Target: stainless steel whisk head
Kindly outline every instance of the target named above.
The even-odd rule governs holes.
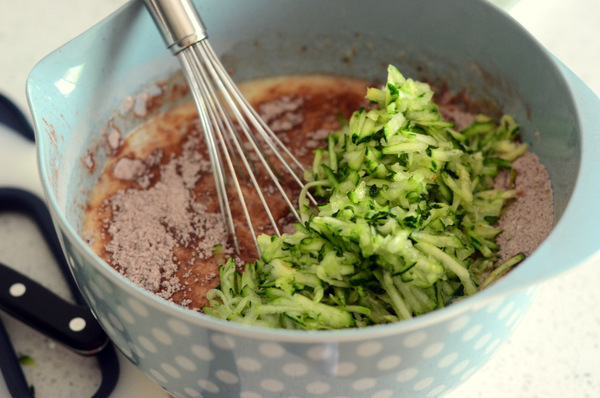
[[[299,176],[303,171],[303,167],[246,100],[227,72],[210,45],[204,25],[190,0],[144,0],[168,47],[178,58],[196,104],[210,159],[220,208],[226,228],[233,238],[235,249],[239,253],[240,249],[227,192],[228,183],[234,186],[256,249],[260,253],[252,220],[240,183],[239,174],[236,170],[236,163],[242,164],[263,206],[276,234],[280,235],[279,229],[254,172],[252,162],[246,148],[249,146],[272,180],[296,218],[300,222],[300,218],[278,177],[279,172],[273,169],[272,164],[265,155],[263,146],[267,148],[279,161],[300,187],[304,186]]]

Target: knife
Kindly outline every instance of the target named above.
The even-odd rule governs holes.
[[[103,349],[108,344],[108,338],[96,320],[88,307],[70,303],[32,279],[0,262],[0,309],[25,323],[56,341],[65,345],[82,355],[92,355]]]

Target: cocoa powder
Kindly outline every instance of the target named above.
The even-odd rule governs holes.
[[[122,140],[111,122],[105,136],[107,152],[111,155],[106,169],[92,193],[84,227],[84,234],[95,251],[117,270],[138,285],[164,298],[195,309],[201,308],[205,301],[205,292],[218,284],[218,267],[220,259],[215,258],[214,247],[223,243],[225,257],[234,255],[232,242],[228,239],[216,201],[212,171],[193,104],[189,103],[166,112]],[[310,164],[313,149],[320,147],[329,132],[340,127],[337,116],[349,117],[352,111],[363,104],[367,82],[338,79],[306,83],[306,79],[294,79],[296,86],[287,84],[269,91],[269,95],[254,97],[254,103],[263,118],[269,121],[281,140],[290,145],[304,164]],[[280,228],[288,232],[294,219],[266,173],[258,173],[258,178]],[[236,231],[242,247],[241,256],[234,256],[238,264],[254,260],[256,255],[236,197],[230,200],[236,221]],[[241,173],[241,183],[257,232],[273,233],[256,197],[251,193],[247,177]],[[297,197],[298,189],[290,191],[290,198]]]
[[[184,287],[177,273],[182,264],[174,253],[179,248],[193,250],[202,258],[208,257],[216,244],[226,241],[226,234],[221,222],[219,213],[209,212],[202,204],[195,201],[193,190],[199,176],[209,168],[196,149],[199,139],[198,134],[192,134],[186,141],[180,156],[174,156],[159,168],[159,177],[155,183],[149,187],[152,176],[151,166],[159,160],[156,153],[145,162],[139,159],[121,158],[116,162],[113,172],[114,177],[121,180],[136,181],[142,189],[132,188],[118,191],[104,203],[111,208],[112,219],[108,224],[107,230],[111,238],[104,249],[109,253],[111,262],[131,280],[142,287],[164,298],[169,298]],[[203,231],[205,238],[199,241],[197,237],[198,231]]]
[[[546,169],[539,161],[538,157],[530,151],[511,163],[516,173],[515,186],[514,188],[517,192],[517,197],[507,208],[497,226],[504,231],[496,238],[500,249],[498,254],[501,262],[521,252],[528,256],[538,247],[549,234],[553,226],[554,215],[552,186]]]

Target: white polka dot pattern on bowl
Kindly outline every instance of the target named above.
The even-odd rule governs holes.
[[[476,372],[505,341],[527,309],[532,291],[518,292],[463,311],[439,323],[431,322],[428,326],[399,334],[390,333],[375,339],[363,341],[301,343],[289,343],[278,340],[256,340],[252,338],[199,328],[173,312],[167,316],[144,298],[129,296],[99,274],[82,283],[82,290],[89,301],[96,303],[100,322],[123,354],[154,380],[177,397],[200,397],[205,398],[228,397],[255,398],[285,397],[328,398],[389,398],[398,396],[439,397]]]

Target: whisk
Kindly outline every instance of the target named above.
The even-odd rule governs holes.
[[[191,0],[144,0],[169,49],[178,57],[195,102],[205,139],[216,187],[218,201],[227,232],[232,236],[235,248],[239,255],[240,248],[227,192],[228,178],[234,186],[256,249],[260,256],[256,233],[241,186],[236,164],[242,164],[264,208],[275,233],[280,236],[280,231],[253,170],[253,162],[242,139],[243,136],[279,191],[295,217],[300,221],[300,216],[281,183],[281,171],[276,169],[265,155],[265,147],[278,159],[283,168],[301,188],[305,187],[302,181],[303,166],[267,125],[244,97],[222,64],[208,41],[206,29]]]

